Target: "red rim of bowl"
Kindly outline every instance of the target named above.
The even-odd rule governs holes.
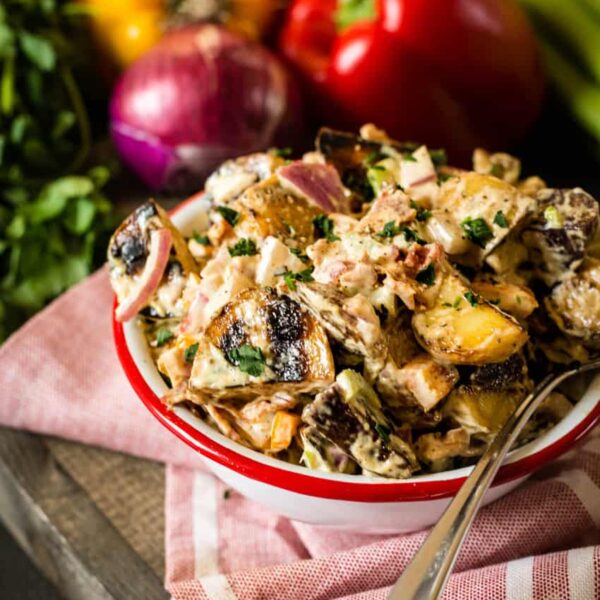
[[[114,313],[116,298],[113,308],[113,333],[117,354],[125,374],[134,390],[148,409],[160,423],[195,450],[207,458],[246,477],[280,488],[305,495],[331,499],[364,502],[389,502],[430,500],[454,496],[467,477],[456,477],[444,480],[424,481],[399,481],[391,483],[350,482],[321,477],[309,471],[305,474],[262,463],[224,446],[204,434],[186,422],[169,409],[152,390],[141,374],[129,350],[125,337],[123,325],[115,319]],[[500,468],[494,482],[494,486],[525,477],[568,450],[600,420],[600,400],[585,418],[560,438],[548,446]],[[203,194],[197,194],[179,204],[172,214],[191,202],[200,198]]]

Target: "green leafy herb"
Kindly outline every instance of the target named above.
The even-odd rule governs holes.
[[[417,162],[417,160],[413,155],[412,153],[404,153],[402,156],[402,160],[408,162]]]
[[[290,147],[284,147],[282,148],[273,148],[272,151],[275,155],[282,158],[291,156],[293,153],[293,149]]]
[[[238,240],[234,246],[227,249],[231,257],[246,256],[253,256],[257,254],[257,248],[256,244],[252,239],[248,238],[243,238]]]
[[[456,176],[450,173],[438,173],[437,183],[440,185],[452,178]]]
[[[316,230],[317,237],[322,238],[324,237],[328,242],[332,242],[341,239],[334,234],[334,224],[332,219],[323,214],[316,216],[313,220],[313,224]]]
[[[379,423],[375,423],[374,428],[377,433],[382,439],[385,443],[389,443],[391,430],[389,427],[383,424]]]
[[[502,210],[499,210],[495,215],[493,222],[495,224],[503,228],[508,228],[509,226],[507,219]]]
[[[175,337],[172,331],[165,327],[158,329],[156,336],[156,346],[161,347],[169,341]]]
[[[199,347],[199,343],[194,343],[186,348],[184,352],[184,359],[186,363],[191,364],[193,363],[196,354]]]
[[[401,230],[399,226],[396,225],[394,221],[390,221],[385,223],[383,229],[376,234],[380,237],[387,238],[392,238],[400,234]]]
[[[505,173],[505,169],[502,165],[498,163],[494,163],[491,168],[489,173],[493,176],[498,178],[501,179],[504,177]]]
[[[405,241],[410,242],[415,242],[420,245],[425,245],[427,242],[419,236],[416,231],[408,227],[404,227],[402,231]]]
[[[493,238],[493,234],[489,226],[483,218],[479,218],[473,219],[470,216],[461,223],[461,227],[467,239],[482,248],[485,248],[486,243]]]
[[[310,282],[314,281],[312,274],[314,267],[310,267],[302,271],[294,273],[288,270],[281,274],[286,284],[291,291],[295,291],[297,289],[296,285],[296,281],[305,282]]]
[[[216,209],[219,214],[233,227],[238,223],[240,216],[239,212],[235,210],[225,206],[217,206]]]
[[[243,372],[255,377],[259,376],[264,372],[265,360],[262,352],[260,348],[246,344],[227,352],[227,359],[236,366]]]
[[[211,244],[209,239],[207,235],[201,234],[194,232],[193,234],[193,238],[197,243],[202,245],[207,246]]]
[[[434,264],[430,264],[425,268],[418,272],[415,278],[417,282],[421,283],[428,286],[432,286],[435,281],[435,269],[433,265]]]
[[[371,167],[385,156],[378,150],[375,150],[370,152],[369,153],[364,160],[364,164],[368,167]]]
[[[416,219],[421,222],[424,222],[428,220],[432,214],[431,211],[419,205],[413,200],[411,200],[410,203],[411,208],[416,209],[417,213]]]
[[[293,247],[288,250],[293,254],[297,256],[300,260],[304,262],[308,262],[309,261],[309,257],[305,254],[303,252],[301,248]]]
[[[472,307],[477,306],[480,302],[480,297],[476,294],[470,290],[465,293],[464,294],[465,299],[466,299]]]
[[[447,155],[445,149],[435,149],[429,151],[430,156],[433,163],[436,167],[446,166],[447,162]]]

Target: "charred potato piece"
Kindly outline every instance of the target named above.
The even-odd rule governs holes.
[[[298,393],[319,391],[334,380],[333,358],[325,332],[316,320],[296,302],[289,297],[276,294],[272,289],[248,289],[241,292],[214,317],[199,340],[190,378],[190,388],[199,394],[199,398],[249,398],[281,392]]]
[[[549,315],[563,333],[580,341],[586,346],[593,349],[600,349],[600,260],[588,258],[584,262],[579,270],[556,286],[545,300],[545,305]]]
[[[525,397],[527,389],[524,385],[500,390],[486,389],[478,386],[462,385],[452,391],[442,408],[442,413],[444,417],[459,425],[471,435],[486,441],[492,438],[501,428],[520,403]]]
[[[492,390],[500,390],[509,388],[520,382],[524,381],[527,376],[527,365],[521,352],[517,352],[503,362],[484,365],[476,368],[470,377],[471,385],[481,388]]]
[[[124,220],[113,235],[109,243],[108,256],[111,284],[120,303],[135,289],[138,276],[143,272],[149,250],[150,233],[155,230],[168,228],[171,233],[172,245],[170,258],[160,285],[149,304],[159,316],[181,316],[183,308],[176,306],[184,287],[186,278],[189,273],[197,271],[198,267],[188,248],[183,236],[175,227],[164,210],[154,200],[148,200]]]
[[[573,271],[581,264],[598,227],[599,213],[599,203],[590,195],[580,188],[572,189],[543,189],[537,195],[538,208],[535,216],[523,232],[521,237],[529,252],[529,259],[534,266],[536,275],[548,285],[553,285]]]
[[[400,143],[393,141],[377,141],[372,139],[368,140],[357,135],[328,128],[321,128],[318,133],[315,144],[318,151],[324,156],[326,161],[334,166],[339,173],[343,184],[357,195],[361,200],[372,200],[374,193],[367,177],[368,162],[373,162],[372,157],[381,158],[384,154],[384,146],[390,147],[398,152],[403,153],[415,150],[414,145]]]
[[[392,432],[390,424],[384,416],[377,395],[361,376],[355,372],[347,370],[339,374],[336,383],[320,394],[304,409],[302,418],[304,422],[318,430],[320,434],[349,454],[363,470],[383,476],[395,478],[406,478],[419,468],[412,448],[403,440]]]
[[[527,340],[527,334],[515,319],[472,293],[455,273],[450,272],[444,276],[436,302],[433,307],[414,314],[412,324],[417,340],[433,357],[442,362],[475,365],[501,362],[520,349]]]
[[[264,239],[269,236],[274,236],[289,245],[305,247],[315,241],[315,229],[312,220],[324,212],[306,199],[294,195],[280,185],[276,177],[272,177],[247,189],[240,197],[231,204],[232,208],[240,212],[240,218],[236,228],[237,233],[253,239]]]
[[[272,153],[256,153],[225,161],[207,178],[205,185],[205,191],[215,204],[229,203],[251,186],[272,176],[277,168],[285,163],[283,159]]]
[[[300,435],[303,447],[303,453],[301,458],[301,462],[311,469],[327,472],[333,472],[351,474],[355,474],[359,472],[359,468],[356,462],[351,459],[349,455],[336,445],[320,434],[316,427],[306,426],[300,430]]]

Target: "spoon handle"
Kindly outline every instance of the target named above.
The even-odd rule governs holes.
[[[460,548],[485,493],[491,484],[507,452],[534,411],[556,386],[569,377],[583,370],[590,370],[594,366],[590,364],[558,374],[550,374],[544,378],[517,408],[490,444],[461,488],[410,563],[406,568],[391,590],[387,600],[436,600],[441,594],[455,562]]]

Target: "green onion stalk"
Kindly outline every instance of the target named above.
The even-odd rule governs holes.
[[[547,74],[563,100],[579,123],[600,143],[600,0],[520,0],[528,12],[537,31],[543,59]]]

